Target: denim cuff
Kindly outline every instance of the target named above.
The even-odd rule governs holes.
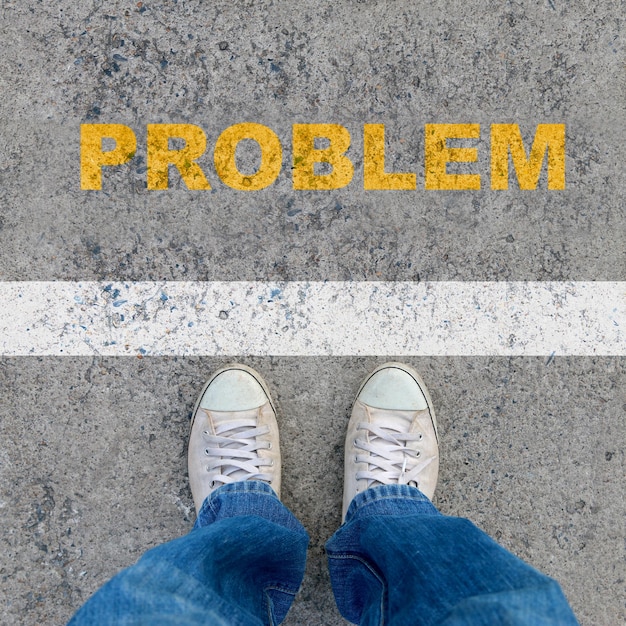
[[[220,487],[207,496],[200,509],[193,530],[209,525],[222,519],[239,516],[252,515],[266,519],[291,530],[306,534],[301,524],[282,503],[275,492],[265,481],[248,480],[227,484]]]
[[[392,484],[394,485],[381,485],[356,494],[349,506],[346,516],[345,524],[355,518],[363,518],[375,515],[441,515],[430,499],[416,488],[408,485]]]
[[[267,482],[258,480],[244,480],[246,481],[241,481],[225,484],[211,492],[204,501],[202,505],[201,510],[211,501],[227,493],[249,493],[266,494],[274,497],[275,499],[280,501],[276,493]]]

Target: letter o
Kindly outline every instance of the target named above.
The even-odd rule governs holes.
[[[263,125],[255,123],[239,123],[226,128],[217,139],[214,152],[214,161],[217,174],[226,185],[234,189],[245,191],[256,191],[267,187],[273,183],[279,175],[282,165],[282,147],[278,136],[269,128]],[[249,175],[242,174],[237,168],[235,156],[237,145],[242,139],[251,139],[257,142],[261,150],[261,163],[256,173]]]

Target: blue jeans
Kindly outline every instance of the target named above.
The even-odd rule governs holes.
[[[558,584],[503,549],[468,520],[440,515],[429,499],[416,489],[406,485],[381,486],[356,495],[350,506],[346,520],[326,545],[333,591],[340,611],[347,620],[359,624],[417,625],[578,624]],[[137,563],[118,574],[93,595],[71,620],[70,625],[204,624],[245,625],[278,624],[284,618],[302,581],[309,537],[301,524],[282,504],[268,485],[257,480],[226,485],[213,492],[204,502],[192,533],[148,551]]]

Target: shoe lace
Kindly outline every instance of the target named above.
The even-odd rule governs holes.
[[[421,460],[421,451],[406,447],[408,442],[421,441],[424,436],[420,433],[411,433],[401,432],[394,429],[375,425],[367,422],[358,423],[358,429],[364,431],[365,439],[357,438],[354,442],[355,447],[364,451],[364,454],[356,454],[356,463],[367,463],[369,469],[356,472],[356,480],[366,479],[370,488],[378,483],[382,485],[393,484],[407,484],[419,487],[418,476],[436,457],[432,456]]]
[[[273,465],[273,460],[258,456],[258,449],[271,449],[271,442],[258,439],[269,432],[269,426],[256,427],[257,422],[255,418],[242,419],[215,425],[215,434],[203,430],[203,437],[207,445],[204,451],[207,458],[206,470],[210,475],[210,488],[215,487],[218,483],[225,484],[252,479],[262,480],[271,483],[272,475],[262,471],[261,467]]]

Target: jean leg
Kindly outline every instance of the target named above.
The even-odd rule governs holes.
[[[222,486],[211,494],[204,502],[193,530],[187,535],[150,550],[134,565],[122,571],[95,593],[70,621],[70,625],[132,625],[177,624],[254,625],[279,624],[284,618],[302,581],[305,565],[308,536],[301,524],[282,504],[269,485],[258,481],[247,481]]]
[[[427,497],[416,489],[406,485],[387,485],[357,494],[350,506],[344,524],[326,544],[331,580],[340,613],[351,622],[364,625],[385,624],[390,626],[443,624],[447,626],[508,624],[561,625],[578,624],[558,584],[522,561],[500,546],[468,520],[441,515]]]

